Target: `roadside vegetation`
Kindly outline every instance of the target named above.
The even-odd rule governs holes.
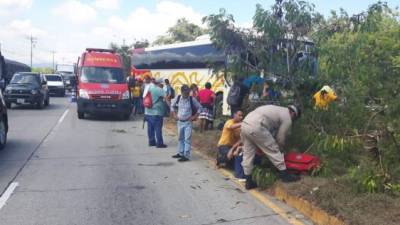
[[[400,205],[400,88],[400,18],[397,9],[392,9],[380,1],[357,15],[349,15],[343,10],[333,12],[327,19],[315,11],[313,5],[304,1],[278,1],[269,11],[258,4],[253,20],[253,28],[245,29],[236,27],[234,17],[221,8],[219,13],[204,17],[204,22],[208,25],[213,43],[228,55],[230,64],[226,76],[228,81],[237,76],[245,76],[264,73],[266,77],[276,78],[273,88],[283,93],[280,103],[284,105],[288,103],[296,103],[304,109],[302,119],[295,123],[287,150],[306,151],[321,157],[323,164],[322,168],[314,174],[319,178],[302,180],[301,184],[287,185],[293,192],[314,202],[331,213],[343,218],[350,224],[400,224],[398,212]],[[324,85],[329,85],[335,89],[340,99],[326,110],[315,109],[312,96]],[[253,176],[261,186],[269,186],[275,182],[273,173],[265,165],[255,169]],[[301,61],[298,53],[305,50],[305,43],[309,40],[313,42],[313,47],[306,53],[309,57]],[[315,71],[315,62],[319,69]]]
[[[397,12],[380,2],[370,6],[367,11],[355,16],[350,16],[342,10],[338,13],[334,12],[327,20],[320,14],[314,11],[314,6],[305,1],[279,1],[269,10],[263,9],[261,5],[257,6],[252,29],[235,28],[233,16],[228,14],[222,9],[219,14],[209,15],[203,20],[209,25],[212,39],[219,48],[232,58],[230,70],[227,74],[229,80],[231,76],[246,76],[253,73],[265,72],[265,77],[273,76],[284,82],[274,84],[274,88],[287,93],[286,97],[280,99],[282,103],[291,102],[301,105],[304,111],[302,119],[296,124],[292,133],[290,148],[313,153],[322,157],[324,166],[318,175],[330,177],[340,177],[341,182],[345,182],[353,186],[355,191],[372,193],[381,192],[396,195],[400,194],[400,166],[397,162],[400,158],[400,135],[399,122],[400,104],[398,100],[400,79],[400,24]],[[333,86],[341,100],[330,106],[328,110],[314,109],[312,97],[325,84]],[[314,45],[308,55],[318,56],[319,68],[318,73],[312,74],[309,61],[300,62],[298,52],[303,51],[305,38],[313,39]],[[281,49],[275,46],[281,44]]]
[[[273,81],[272,88],[282,93],[279,104],[295,103],[303,109],[303,116],[294,126],[286,151],[308,152],[320,156],[323,164],[321,169],[298,183],[287,185],[288,190],[312,202],[350,224],[400,224],[400,88],[400,19],[398,9],[392,9],[380,1],[355,15],[350,15],[343,10],[337,12],[332,11],[330,16],[326,17],[315,11],[314,6],[306,1],[290,0],[278,0],[270,9],[266,9],[261,5],[257,5],[253,20],[253,28],[241,28],[236,26],[234,16],[222,9],[218,13],[207,16],[203,19],[214,45],[225,53],[228,59],[228,66],[224,68],[215,67],[215,71],[224,71],[227,83],[237,76],[246,77],[253,74],[262,74]],[[163,44],[194,40],[198,36],[206,31],[181,19],[165,36],[160,36],[154,44]],[[312,97],[323,85],[330,85],[336,92],[340,100],[331,104],[327,110],[315,109]],[[210,135],[194,134],[194,145],[211,155],[215,154],[218,132],[213,130]],[[253,175],[259,186],[266,187],[272,186],[276,179],[274,173],[268,166],[268,160],[264,160],[262,165],[255,169]],[[246,102],[244,108],[249,111],[257,106]],[[147,43],[136,43],[145,47],[152,44]]]

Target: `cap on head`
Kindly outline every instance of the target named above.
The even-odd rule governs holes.
[[[297,119],[301,116],[301,112],[300,108],[297,107],[293,105],[289,105],[288,108],[288,109],[294,113],[295,115],[295,119]]]

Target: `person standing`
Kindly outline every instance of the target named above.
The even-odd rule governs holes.
[[[293,121],[299,118],[301,114],[301,110],[292,105],[285,107],[270,105],[262,106],[249,113],[242,122],[241,131],[241,137],[244,145],[243,154],[243,159],[242,164],[246,180],[246,189],[251,189],[256,187],[256,185],[252,180],[251,176],[253,168],[253,163],[257,148],[261,149],[272,163],[279,171],[279,177],[285,182],[293,182],[299,180],[299,177],[287,172],[284,157],[280,150],[284,146],[286,137],[291,127]]]
[[[190,91],[191,89],[190,93],[190,97],[191,96],[197,100],[199,100],[199,89],[197,85],[193,83],[190,85]]]
[[[199,116],[200,122],[200,132],[202,132],[208,129],[210,123],[213,121],[214,117],[213,112],[214,112],[213,107],[214,109],[215,96],[216,98],[215,94],[211,89],[211,83],[207,82],[204,89],[202,89],[199,93],[199,99],[201,106],[202,104],[202,109]]]
[[[192,133],[192,124],[197,118],[201,109],[201,105],[194,97],[190,96],[190,88],[186,85],[182,85],[181,90],[181,95],[179,95],[172,101],[171,108],[171,113],[173,117],[177,120],[178,136],[178,142],[179,140],[178,149],[178,154],[171,156],[174,158],[178,158],[178,162],[184,162],[190,160],[191,155]]]
[[[249,92],[249,88],[245,85],[243,83],[243,78],[236,78],[234,82],[234,83],[230,89],[228,94],[227,101],[230,107],[231,111],[231,116],[233,117],[236,111],[241,110],[242,104],[244,99]]]
[[[133,111],[134,115],[135,115],[140,112],[140,100],[142,91],[141,88],[142,84],[138,82],[137,81],[134,85],[134,87],[131,87],[132,104],[134,109]]]
[[[145,107],[145,119],[147,123],[147,130],[148,136],[149,146],[155,146],[158,148],[165,148],[168,146],[164,144],[162,133],[163,121],[164,110],[165,104],[164,102],[165,94],[162,88],[158,87],[162,82],[162,80],[155,80],[153,84],[149,85],[147,90],[151,95],[152,103],[152,107]]]
[[[166,95],[165,99],[166,107],[165,116],[167,116],[168,117],[170,113],[171,100],[175,97],[175,92],[168,79],[165,79],[164,82],[164,88],[163,88]]]

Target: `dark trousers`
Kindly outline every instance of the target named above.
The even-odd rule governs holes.
[[[133,112],[135,116],[137,114],[140,113],[141,109],[140,97],[134,97],[132,98]]]
[[[164,144],[162,134],[163,121],[163,117],[162,116],[150,115],[146,115],[147,129],[149,144],[150,145],[155,145],[159,146]]]

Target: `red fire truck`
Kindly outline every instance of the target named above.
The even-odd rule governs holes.
[[[78,60],[77,83],[77,113],[79,119],[83,119],[86,114],[96,114],[101,113],[116,114],[121,116],[126,119],[129,119],[132,110],[129,89],[123,70],[122,58],[114,50],[102,49],[88,48]]]

